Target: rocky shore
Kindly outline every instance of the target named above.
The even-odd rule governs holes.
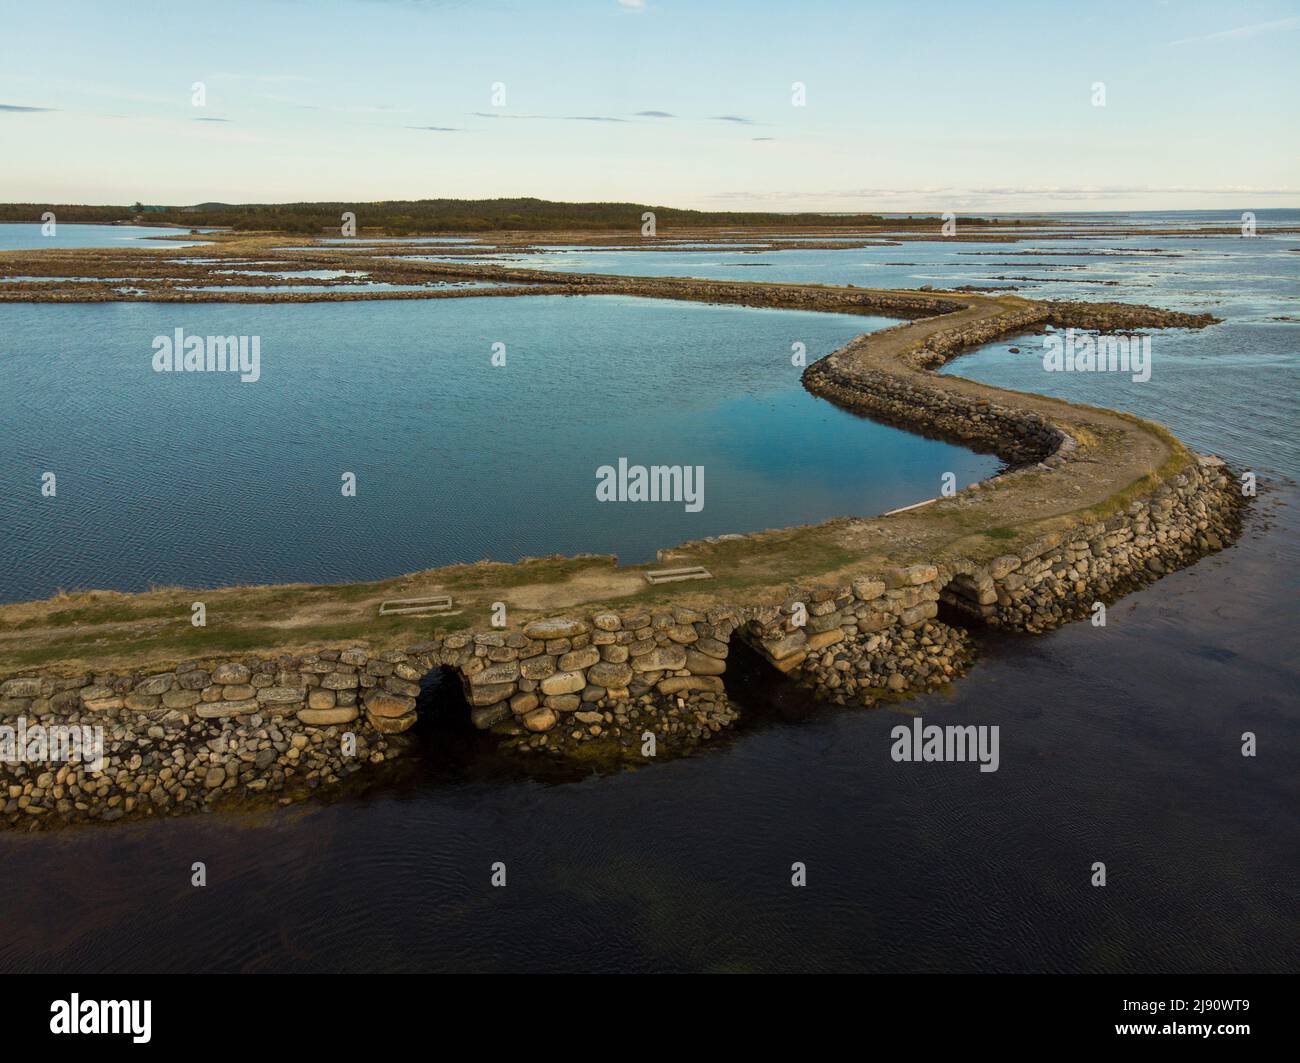
[[[883,698],[921,692],[943,686],[963,674],[975,656],[972,636],[966,630],[936,621],[923,621],[915,628],[898,626],[860,638],[846,640],[820,653],[811,655],[801,664],[799,679],[826,700],[842,705],[854,703],[870,705]]]
[[[640,758],[678,753],[710,740],[740,719],[724,688],[728,657],[737,638],[777,670],[831,702],[866,704],[933,688],[958,677],[971,661],[971,636],[939,618],[940,604],[972,622],[1033,633],[1090,613],[1095,605],[1229,544],[1238,533],[1245,500],[1222,461],[1192,454],[1164,430],[1136,418],[990,388],[931,371],[966,350],[992,339],[1047,328],[1205,327],[1211,317],[1114,304],[1045,303],[932,293],[574,275],[565,279],[564,290],[888,314],[917,320],[859,338],[806,369],[803,382],[813,392],[870,416],[990,449],[1013,468],[914,515],[828,523],[839,555],[861,559],[788,587],[783,597],[682,590],[694,604],[569,608],[507,629],[454,631],[411,644],[326,645],[310,653],[235,655],[72,673],[53,665],[0,676],[0,729],[52,725],[103,730],[105,762],[100,770],[34,757],[0,757],[1,822],[16,827],[194,811],[241,799],[294,799],[391,759],[416,721],[422,685],[438,670],[460,683],[471,724],[498,735],[504,748],[533,756]],[[554,274],[483,267],[484,275],[532,283]],[[756,551],[770,533],[734,538]]]
[[[334,786],[368,765],[380,765],[399,751],[404,742],[371,731],[353,735],[354,744],[344,747],[342,726],[305,726],[292,717],[259,712],[225,720],[205,719],[181,710],[146,713],[81,710],[29,717],[25,729],[29,739],[33,727],[56,725],[102,731],[104,765],[97,771],[84,761],[0,765],[0,823],[20,828],[198,812],[235,800],[278,797],[283,804],[307,796],[320,788]]]

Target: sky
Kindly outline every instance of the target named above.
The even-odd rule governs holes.
[[[714,210],[965,211],[1252,209],[1300,206],[1300,2],[1230,2],[936,2],[672,0],[206,0],[45,0],[6,6],[0,49],[0,202],[167,204],[518,196],[577,201],[623,201]]]

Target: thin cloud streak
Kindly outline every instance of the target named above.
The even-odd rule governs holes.
[[[629,119],[611,116],[562,115],[522,114],[486,112],[476,111],[470,112],[471,116],[489,119],[530,120],[547,121],[571,121],[594,122],[627,123]]]
[[[1210,34],[1179,39],[1168,43],[1170,47],[1198,43],[1216,43],[1225,41],[1248,39],[1263,34],[1278,32],[1286,32],[1300,29],[1300,17],[1292,17],[1270,22],[1252,24]]]

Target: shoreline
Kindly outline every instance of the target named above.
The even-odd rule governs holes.
[[[1228,545],[1238,533],[1244,503],[1221,462],[1191,454],[1168,431],[1139,418],[936,375],[932,370],[980,344],[1049,327],[1107,330],[1209,326],[1214,318],[1121,304],[1043,302],[955,293],[572,274],[563,285],[521,286],[520,295],[562,286],[565,294],[616,294],[904,317],[904,324],[858,337],[804,371],[807,390],[866,415],[991,450],[1012,465],[1011,470],[920,509],[695,543],[660,551],[659,565],[702,564],[715,576],[709,583],[647,587],[639,581],[650,565],[612,570],[609,559],[559,559],[436,570],[378,584],[308,589],[356,603],[364,590],[453,593],[460,614],[434,621],[387,617],[387,632],[360,611],[352,633],[329,638],[307,626],[239,631],[242,653],[223,652],[218,631],[202,653],[139,652],[129,623],[81,623],[74,640],[14,634],[14,620],[35,621],[81,601],[93,612],[96,592],[0,608],[0,725],[21,714],[47,722],[111,719],[118,744],[115,781],[77,789],[92,800],[74,801],[54,774],[9,771],[4,820],[12,826],[125,815],[137,772],[160,740],[185,767],[147,804],[133,801],[129,812],[193,810],[247,794],[292,790],[300,773],[284,760],[290,748],[309,751],[307,778],[329,787],[363,764],[357,756],[337,760],[332,748],[348,733],[382,744],[414,725],[421,679],[437,668],[459,677],[476,726],[495,731],[507,746],[559,756],[589,756],[596,747],[636,757],[640,738],[654,733],[666,753],[685,751],[736,722],[723,682],[732,638],[738,638],[776,668],[830,701],[872,703],[952,679],[961,672],[961,636],[937,618],[940,604],[967,620],[1032,634],[1085,615],[1091,607]],[[61,651],[98,633],[124,652],[83,663]],[[250,608],[292,587],[237,588],[208,595]],[[252,773],[212,764],[211,744],[220,733]],[[136,603],[189,600],[176,592],[112,596],[118,613]],[[490,630],[485,605],[495,599],[510,604],[510,628]],[[49,655],[41,665],[14,667],[15,639]],[[477,266],[477,270],[532,285],[544,272]],[[500,289],[473,289],[460,295],[501,295]],[[165,624],[189,624],[180,608]],[[270,729],[290,743],[281,751]]]

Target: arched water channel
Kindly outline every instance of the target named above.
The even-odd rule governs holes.
[[[747,728],[702,754],[632,772],[554,781],[473,768],[473,758],[425,759],[400,785],[329,805],[283,808],[257,817],[201,816],[39,836],[0,835],[0,970],[821,970],[1280,971],[1294,969],[1295,758],[1300,754],[1296,653],[1300,451],[1295,446],[1297,241],[1135,240],[1190,254],[1144,266],[1080,256],[1076,276],[1120,281],[1096,295],[1220,313],[1224,326],[1162,337],[1151,382],[1137,387],[1099,376],[1047,375],[1003,344],[955,363],[950,371],[1009,387],[1041,390],[1157,418],[1191,444],[1258,472],[1265,491],[1239,544],[1113,605],[1106,629],[1077,623],[1039,638],[982,637],[976,668],[951,689],[903,705],[929,722],[1000,726],[1001,770],[983,775],[969,765],[894,764],[888,752],[899,712],[784,706],[781,726]],[[114,366],[142,373],[153,331],[253,307],[7,307],[0,307],[6,366],[27,375],[6,390],[4,489],[5,580],[46,555],[49,531],[33,517],[31,468],[64,435],[84,446],[110,427],[87,422],[104,412],[122,448],[141,430],[154,463],[184,467],[196,445],[239,467],[238,419],[208,434],[136,423],[99,369],[122,321],[138,320],[147,342],[119,347]],[[313,408],[342,414],[357,433],[372,428],[333,369],[317,390],[305,369],[298,379]],[[119,551],[186,558],[197,530],[168,527]],[[426,426],[441,405],[406,380],[403,429]],[[412,360],[359,334],[335,350],[408,367]],[[469,319],[475,357],[503,335],[487,318]],[[576,391],[595,409],[594,367],[570,364]],[[330,344],[318,327],[300,330],[302,359]],[[866,283],[826,258],[817,280]],[[292,323],[316,307],[269,307],[270,319]],[[189,890],[189,866],[206,860],[210,887]],[[46,445],[20,451],[14,416]],[[1089,867],[1106,860],[1112,885],[1091,889]],[[507,861],[511,886],[491,889],[489,867]],[[776,330],[772,362],[788,361],[790,333]],[[809,888],[789,887],[790,863],[807,863]],[[1242,731],[1260,735],[1260,756],[1240,756]],[[1049,294],[1088,296],[1089,287],[1054,282]],[[39,554],[15,556],[29,535],[46,536]],[[877,257],[918,261],[908,248],[882,248]],[[203,407],[179,389],[180,412],[191,418]],[[319,513],[289,528],[311,541]],[[37,423],[42,407],[63,417],[57,428]],[[216,512],[208,495],[190,488],[190,502]],[[453,304],[479,308],[523,300],[473,300]],[[38,563],[35,585],[61,579]],[[75,377],[96,372],[97,392]]]

